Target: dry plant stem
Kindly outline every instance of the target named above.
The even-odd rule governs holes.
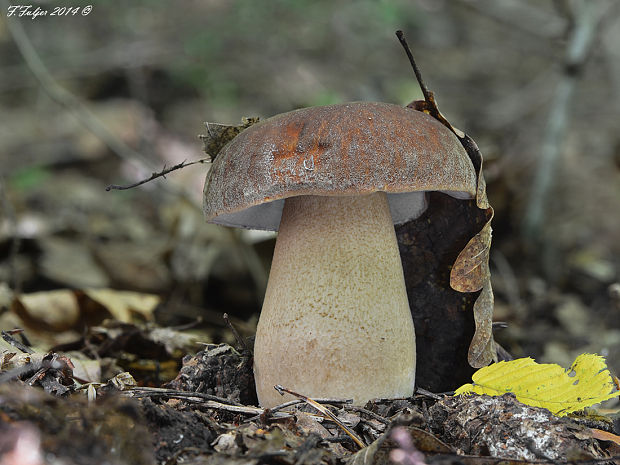
[[[254,351],[254,367],[259,403],[266,408],[278,405],[282,400],[272,387],[277,384],[285,384],[292,389],[300,390],[312,397],[352,397],[358,406],[373,398],[407,397],[412,395],[415,376],[415,337],[398,248],[385,193],[379,192],[370,195],[337,197],[303,196],[288,198],[285,203],[263,308],[258,325]]]
[[[184,161],[178,164],[171,167],[162,169],[160,172],[153,172],[150,177],[129,185],[109,185],[106,187],[106,191],[115,190],[126,190],[137,187],[160,177],[164,177],[171,172],[196,164],[210,163],[212,161],[208,158],[204,158],[190,162]]]
[[[33,350],[22,343],[16,340],[9,332],[5,331],[1,331],[1,333],[2,339],[14,347],[25,353],[33,354]]]
[[[564,64],[564,73],[556,88],[547,123],[547,127],[529,199],[528,206],[522,227],[522,233],[526,242],[537,241],[541,236],[549,195],[555,181],[554,174],[558,171],[557,167],[566,133],[569,119],[570,105],[574,95],[586,61],[593,48],[595,34],[609,4],[605,2],[593,2],[589,0],[580,0],[575,3],[575,24],[569,39],[567,46]]]
[[[398,39],[403,47],[407,55],[411,65],[424,97],[426,101],[430,104],[433,100],[432,92],[429,91],[422,78],[421,73],[415,61],[415,60],[402,31],[400,30],[395,32]]]
[[[353,405],[349,405],[344,407],[345,410],[349,410],[366,415],[375,420],[387,426],[390,424],[390,420],[387,419],[365,408]]]
[[[264,414],[268,417],[273,413],[284,409],[304,402],[304,399],[293,399],[295,400],[288,401],[271,408],[264,410]],[[318,398],[314,401],[324,404],[344,404],[343,407],[346,406],[350,407],[352,400],[350,399],[343,400],[341,399],[324,399]],[[252,417],[245,420],[247,422],[256,420],[263,414]]]
[[[204,393],[181,391],[172,389],[148,387],[136,387],[125,391],[130,397],[163,397],[167,396],[172,397],[177,397],[181,398],[192,397],[224,403],[237,406],[243,406],[242,404],[216,396]]]
[[[264,414],[266,410],[259,407],[246,406],[221,398],[203,393],[179,391],[170,389],[137,387],[123,392],[120,394],[127,397],[141,398],[142,397],[163,397],[181,399],[186,401],[199,403],[205,407],[250,415],[254,415],[257,417]],[[289,418],[293,415],[286,412],[273,412],[273,416],[277,418]]]
[[[350,429],[345,425],[328,409],[314,400],[306,396],[290,390],[280,385],[273,386],[279,394],[284,395],[285,392],[301,399],[316,409],[325,416],[333,421],[361,448],[367,447],[366,446],[363,441]]]
[[[431,398],[437,400],[441,400],[442,396],[424,389],[422,388],[416,387],[415,392],[417,394]]]
[[[223,318],[228,326],[240,347],[242,348],[245,353],[251,355],[252,353],[251,349],[248,346],[245,341],[240,335],[234,326],[231,322],[227,313],[223,313]]]

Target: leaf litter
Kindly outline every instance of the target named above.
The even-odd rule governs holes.
[[[448,397],[438,400],[420,393],[409,399],[373,401],[362,407],[350,405],[346,399],[312,399],[310,403],[295,400],[272,410],[257,407],[250,351],[225,344],[208,344],[193,355],[185,355],[176,374],[169,375],[155,364],[143,372],[132,367],[147,357],[163,366],[167,359],[178,358],[192,349],[167,347],[150,336],[151,322],[124,323],[109,321],[92,329],[69,346],[57,347],[47,352],[32,348],[32,353],[24,353],[4,340],[0,389],[0,415],[5,438],[18,438],[26,421],[39,436],[41,452],[67,458],[67,463],[83,463],[84,454],[89,454],[90,463],[172,463],[385,464],[409,450],[393,439],[392,430],[402,427],[426,462],[433,463],[441,457],[444,463],[473,463],[487,455],[479,438],[466,448],[454,430],[445,431],[451,416],[468,415],[483,419],[498,412],[511,412],[500,419],[504,434],[526,419],[544,418],[554,427],[538,425],[538,434],[544,436],[545,450],[561,455],[564,447],[576,447],[589,457],[602,459],[606,455],[595,437],[607,443],[610,438],[566,418],[558,424],[546,409],[524,406],[513,398],[477,404]],[[103,365],[108,359],[108,367],[96,382],[77,375],[76,364],[65,354],[86,354]],[[337,425],[340,421],[368,446],[362,447]],[[518,455],[516,446],[509,445],[506,457],[528,460],[529,454]],[[17,442],[8,440],[3,450],[16,450]],[[5,337],[21,339],[23,331]]]

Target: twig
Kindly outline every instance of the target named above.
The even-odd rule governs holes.
[[[226,404],[238,407],[245,407],[244,405],[224,398],[204,393],[183,391],[171,389],[146,387],[136,387],[122,392],[127,394],[130,397],[169,397],[185,399],[191,398],[195,398],[208,401],[213,401],[222,404]],[[262,411],[264,409],[258,409]]]
[[[1,335],[2,339],[3,339],[12,346],[25,353],[31,354],[35,352],[22,343],[18,341],[8,332],[3,330],[2,332],[1,330]]]
[[[187,401],[200,402],[200,404],[207,408],[211,408],[249,415],[261,416],[267,411],[259,407],[248,406],[222,398],[204,393],[181,391],[171,389],[157,388],[138,387],[129,389],[120,393],[122,396],[131,397],[164,397],[181,399]],[[293,415],[285,412],[275,412],[274,416],[278,418],[289,418]]]
[[[366,446],[363,441],[349,428],[345,425],[329,410],[314,400],[306,396],[287,389],[280,385],[273,386],[283,396],[285,392],[301,399],[315,408],[320,412],[331,419],[333,421],[349,436],[361,448],[367,447]]]
[[[425,99],[429,104],[434,101],[433,97],[433,93],[428,89],[424,82],[422,78],[421,73],[416,63],[412,53],[409,47],[402,31],[400,30],[395,32],[398,39],[405,51],[407,55],[413,70],[422,92]]]
[[[121,186],[123,185],[108,185],[105,190],[107,191],[114,190],[126,190],[137,187],[160,177],[164,177],[171,172],[189,166],[196,164],[210,163],[211,160],[207,158],[205,158],[189,162],[184,161],[169,168],[165,168],[158,172],[153,172],[150,177],[129,185]]]
[[[465,134],[451,125],[451,124],[440,112],[433,92],[428,89],[422,78],[421,73],[416,63],[412,53],[401,30],[395,32],[398,39],[405,51],[408,57],[416,78],[424,97],[424,101],[415,101],[406,106],[419,111],[424,111],[437,120],[457,135],[461,139],[465,138]]]
[[[223,313],[223,318],[231,331],[237,342],[243,349],[247,354],[252,355],[252,350],[248,346],[246,342],[240,335],[230,320],[227,313]]]
[[[278,405],[272,408],[266,409],[266,414],[268,415],[272,413],[277,412],[285,408],[305,402],[303,399],[293,399],[295,400],[288,401]],[[348,404],[352,403],[352,399],[338,399],[318,398],[313,400],[317,402],[325,404]],[[257,415],[258,416],[246,419],[247,422],[257,419],[261,416]],[[322,419],[324,417],[318,417]]]
[[[416,393],[433,399],[438,400],[442,400],[441,396],[419,387],[416,387],[415,392]]]

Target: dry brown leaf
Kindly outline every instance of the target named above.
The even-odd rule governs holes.
[[[70,354],[73,365],[73,376],[81,382],[84,383],[96,383],[101,382],[101,375],[102,371],[101,366],[101,360],[92,360],[79,353]]]
[[[450,278],[451,287],[460,292],[475,292],[479,291],[483,288],[490,276],[489,266],[488,265],[492,231],[489,220],[485,225],[481,231],[472,238],[461,252],[453,266]]]
[[[160,297],[152,294],[141,293],[128,291],[121,291],[109,289],[86,289],[81,292],[91,299],[106,308],[116,320],[126,323],[131,323],[137,314],[143,319],[149,321],[153,320],[153,312],[162,299]]]
[[[476,328],[468,353],[468,361],[473,368],[480,368],[489,364],[491,360],[496,360],[496,355],[495,346],[492,331],[493,303],[494,299],[489,277],[474,305],[474,317]]]
[[[11,304],[11,311],[18,315],[25,325],[35,330],[48,331],[64,331],[74,328],[80,318],[80,312],[74,292],[67,289],[47,291],[24,294],[14,298]]]
[[[474,305],[474,317],[476,325],[476,331],[469,348],[468,361],[473,367],[478,368],[487,365],[496,358],[492,330],[493,296],[490,280],[489,259],[492,232],[491,223],[494,213],[486,194],[486,183],[483,175],[482,166],[483,159],[477,144],[466,134],[452,126],[449,122],[439,111],[431,92],[431,101],[416,101],[407,106],[432,115],[443,124],[454,132],[467,152],[477,173],[476,206],[482,210],[486,210],[487,222],[479,233],[474,236],[459,255],[451,271],[450,282],[452,288],[460,292],[473,292],[482,291]]]
[[[492,319],[494,300],[490,278],[489,257],[492,235],[491,222],[494,216],[494,212],[488,201],[486,193],[486,183],[484,179],[482,168],[483,159],[479,149],[474,141],[466,134],[459,138],[471,159],[478,176],[476,204],[479,209],[485,210],[487,221],[479,233],[474,236],[459,255],[452,269],[450,279],[451,287],[460,292],[473,292],[482,291],[474,304],[474,320],[477,327],[468,352],[468,362],[475,368],[480,368],[487,365],[496,358],[492,329]]]
[[[620,445],[620,436],[614,434],[606,431],[594,428],[591,429],[592,433],[592,437],[599,440],[606,441],[614,442],[616,444]]]
[[[91,289],[79,290],[61,289],[57,290],[23,294],[14,298],[11,304],[11,311],[17,315],[28,328],[43,332],[59,332],[80,329],[84,326],[97,324],[110,317],[122,322],[129,323],[139,316],[139,320],[145,320],[149,321],[153,319],[153,312],[161,300],[159,296],[141,293],[108,289]]]
[[[305,412],[299,412],[295,414],[297,428],[305,435],[316,434],[323,439],[327,439],[333,436],[319,421],[316,416],[311,415]],[[328,442],[326,443],[331,452],[335,454],[336,456],[341,457],[347,454],[347,452],[341,444]]]

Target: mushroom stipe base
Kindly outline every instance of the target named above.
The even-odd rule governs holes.
[[[286,199],[277,240],[267,289],[256,337],[254,366],[259,402],[264,407],[272,407],[286,400],[272,388],[277,383],[312,397],[353,398],[356,404],[363,404],[373,398],[409,397],[413,393],[415,377],[415,336],[397,243],[386,195],[383,191],[367,195],[334,197],[322,196],[299,196]]]

